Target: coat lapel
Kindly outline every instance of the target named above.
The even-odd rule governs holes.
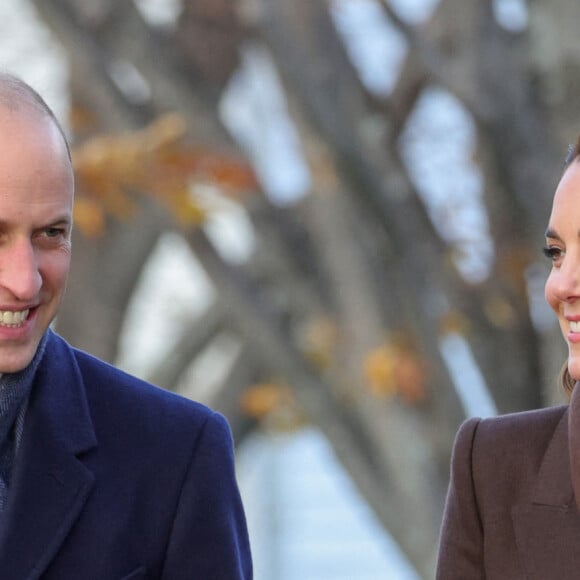
[[[580,383],[577,383],[572,395],[569,408],[569,452],[571,471],[571,480],[576,501],[576,506],[580,508]]]
[[[517,545],[522,564],[526,571],[526,577],[530,579],[543,579],[555,577],[555,572],[560,580],[577,579],[580,568],[580,518],[574,496],[569,449],[569,432],[580,426],[576,424],[580,418],[570,410],[565,412],[556,429],[543,459],[533,493],[530,501],[517,506],[512,511],[512,516]]]
[[[0,517],[0,575],[3,580],[33,580],[40,576],[57,553],[86,501],[95,478],[78,457],[96,445],[80,374],[73,355],[67,344],[53,334],[37,373],[26,416],[23,438],[11,482],[6,510]]]

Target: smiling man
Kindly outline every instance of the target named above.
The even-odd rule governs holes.
[[[54,120],[42,110],[41,103],[19,89],[15,81],[0,78],[0,89],[3,93],[0,105],[0,373],[11,373],[20,371],[29,365],[50,323],[55,317],[64,292],[70,261],[70,241],[74,185],[72,169],[66,144]]]
[[[235,478],[231,435],[224,418],[203,406],[147,384],[70,346],[49,329],[63,298],[70,261],[74,181],[68,145],[56,118],[39,95],[19,79],[0,72],[0,374],[0,577],[4,580],[122,579],[137,578],[225,580],[248,579],[253,576],[245,518]]]

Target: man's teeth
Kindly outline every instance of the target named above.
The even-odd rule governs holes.
[[[29,313],[29,309],[21,311],[0,311],[0,325],[5,326],[20,326],[27,318]]]
[[[570,331],[574,333],[576,333],[580,332],[580,321],[570,321]]]

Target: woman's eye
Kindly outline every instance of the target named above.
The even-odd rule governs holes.
[[[553,262],[557,262],[561,258],[564,253],[562,249],[556,246],[547,246],[543,248],[543,254],[549,259]]]

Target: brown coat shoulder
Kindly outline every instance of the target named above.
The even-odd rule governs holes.
[[[528,557],[526,519],[530,510],[535,514],[538,500],[577,513],[573,500],[568,449],[568,407],[555,407],[542,410],[508,415],[482,420],[477,418],[466,421],[459,430],[453,452],[451,478],[440,541],[437,578],[446,580],[529,578],[528,565],[523,561]]]

